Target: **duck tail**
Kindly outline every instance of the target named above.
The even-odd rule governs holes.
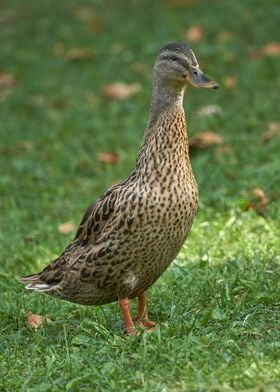
[[[40,279],[40,275],[35,274],[33,275],[23,276],[19,281],[27,286],[24,287],[28,290],[45,291],[49,291],[51,288],[52,287]]]

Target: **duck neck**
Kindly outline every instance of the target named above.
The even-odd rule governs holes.
[[[186,127],[186,121],[183,107],[184,87],[178,86],[171,87],[166,85],[159,80],[154,80],[153,87],[149,120],[142,147],[137,158],[137,167],[144,166],[154,170],[162,170],[164,166],[171,165],[175,159],[178,163],[178,167],[189,167],[190,165]]]
[[[148,125],[148,131],[155,122],[156,122],[159,116],[165,111],[171,110],[184,112],[183,106],[183,102],[185,86],[181,86],[176,85],[172,86],[168,85],[165,81],[156,76],[155,76],[153,81],[151,102],[150,111],[150,115]]]

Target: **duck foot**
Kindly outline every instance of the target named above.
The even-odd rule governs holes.
[[[139,315],[136,316],[132,318],[133,321],[139,321],[138,326],[141,328],[150,328],[155,327],[156,323],[152,321],[151,322],[148,318],[144,318]]]
[[[131,317],[130,310],[130,302],[128,298],[127,297],[122,299],[121,300],[120,298],[119,303],[123,316],[125,329],[127,334],[131,334],[135,332],[135,329],[133,321]]]
[[[137,327],[141,329],[144,329],[144,333],[145,332],[151,333],[155,331],[155,327],[156,323],[147,319],[140,319],[138,315],[134,317],[133,316],[133,321],[140,321],[137,323]],[[135,328],[133,332],[135,334],[133,335],[138,335],[140,333]]]
[[[138,297],[138,313],[133,319],[133,321],[139,321],[139,324],[138,324],[140,328],[151,328],[151,331],[147,330],[149,332],[153,332],[153,327],[155,327],[155,322],[149,320],[148,317],[146,301],[146,292],[142,292]]]
[[[132,319],[130,312],[130,302],[127,297],[119,300],[120,307],[123,315],[124,323],[127,334],[131,334],[138,335],[138,331],[136,330],[134,325],[134,321],[138,321],[138,326],[145,329],[145,332],[154,332],[154,328],[156,324],[148,319],[148,314],[146,308],[146,292],[142,292],[138,297],[138,314]]]

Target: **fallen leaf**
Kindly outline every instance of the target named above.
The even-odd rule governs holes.
[[[279,56],[280,54],[280,43],[274,42],[270,42],[272,43],[269,43],[262,48],[262,54],[264,55],[275,56]]]
[[[220,106],[216,105],[207,105],[200,108],[197,113],[199,117],[216,116],[220,115],[222,112],[222,110]]]
[[[67,102],[66,101],[62,99],[59,99],[52,102],[52,107],[56,110],[62,110],[67,106]]]
[[[264,191],[260,188],[255,188],[254,190],[253,188],[253,193],[256,198],[257,198],[261,205],[264,209],[266,208],[268,204],[268,200],[266,196]]]
[[[75,48],[68,50],[65,54],[65,55],[68,59],[72,61],[83,60],[87,60],[91,59],[94,55],[94,54],[91,48],[86,47],[83,47],[79,48]]]
[[[22,140],[17,143],[17,147],[18,151],[26,151],[31,150],[34,146],[34,142],[27,140]]]
[[[280,43],[274,42],[270,42],[272,43],[268,43],[264,46],[262,48],[253,50],[250,54],[251,58],[256,59],[260,59],[264,57],[265,56],[279,56],[280,54]]]
[[[58,227],[58,231],[62,234],[66,234],[64,235],[71,233],[75,228],[74,222],[70,221],[59,225]]]
[[[23,240],[27,242],[33,242],[35,240],[35,236],[34,236],[30,234],[31,235],[27,235],[23,237]]]
[[[223,138],[219,135],[216,133],[210,131],[198,133],[189,141],[189,147],[192,149],[206,149],[213,145],[218,145],[223,143]]]
[[[224,84],[226,88],[231,89],[233,89],[236,85],[236,77],[234,76],[228,76],[224,78],[223,84]]]
[[[194,43],[198,43],[202,41],[204,37],[204,31],[201,25],[195,25],[193,26],[192,26],[187,30],[185,35],[187,40],[188,41]]]
[[[268,129],[264,132],[261,138],[261,142],[264,143],[266,143],[273,138],[279,133],[280,125],[280,123],[278,122],[270,122],[268,125]]]
[[[232,36],[232,33],[228,31],[224,30],[221,31],[217,34],[216,41],[221,44],[226,42],[230,40],[231,40]]]
[[[15,85],[16,81],[15,77],[13,75],[5,73],[0,73],[0,87],[6,88],[13,87],[11,86]]]
[[[90,21],[90,26],[89,24],[90,30],[93,34],[94,33],[98,32],[102,27],[103,23],[100,19],[96,18],[95,18]]]
[[[226,171],[225,173],[226,177],[232,180],[237,180],[238,177],[237,177],[236,173],[235,173],[231,171]]]
[[[27,325],[36,330],[41,327],[44,323],[51,323],[51,320],[40,315],[34,314],[30,311],[29,310],[27,321]]]
[[[103,94],[107,97],[111,99],[122,100],[124,100],[130,97],[135,94],[141,90],[141,86],[139,83],[127,84],[120,82],[109,84],[103,88]]]
[[[10,148],[9,146],[4,144],[0,144],[0,154],[6,154],[10,152]]]
[[[102,152],[98,154],[98,160],[102,162],[114,164],[119,162],[119,157],[117,153],[113,152]]]
[[[20,152],[24,152],[30,150],[34,147],[34,142],[33,142],[26,140],[21,140],[23,141],[19,141],[16,145],[7,145],[1,144],[0,147],[0,154],[4,154]]]
[[[245,212],[246,212],[252,209],[256,210],[257,208],[257,206],[252,203],[249,203],[245,205],[243,209]]]
[[[248,211],[252,209],[256,211],[256,213],[260,215],[265,217],[266,215],[266,210],[268,203],[268,201],[267,196],[266,196],[264,191],[260,188],[254,188],[253,191],[254,200],[249,202],[248,203],[248,204],[244,206],[244,211]]]

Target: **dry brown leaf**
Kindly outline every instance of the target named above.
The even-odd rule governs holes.
[[[72,232],[75,228],[74,222],[70,221],[59,225],[58,228],[59,233],[66,235]]]
[[[127,99],[141,90],[141,85],[138,83],[128,84],[120,82],[116,82],[116,83],[109,84],[103,88],[103,94],[110,99],[123,100]]]
[[[221,44],[226,42],[230,40],[232,37],[232,33],[228,31],[224,30],[221,31],[217,34],[216,41]]]
[[[268,125],[268,129],[264,132],[261,138],[261,142],[264,143],[268,142],[270,140],[276,136],[279,132],[280,128],[280,123],[278,122],[270,122]]]
[[[56,110],[62,110],[67,106],[67,102],[65,100],[61,99],[58,99],[52,102],[52,107]]]
[[[259,49],[256,49],[251,52],[250,55],[253,59],[260,59],[264,57],[265,56],[279,56],[280,54],[280,43],[274,42],[272,42],[265,45],[265,46]]]
[[[236,173],[234,173],[231,171],[226,171],[225,173],[226,177],[230,179],[231,180],[236,180],[237,178],[237,177]]]
[[[276,42],[273,42],[269,43],[262,48],[262,54],[264,55],[275,56],[279,56],[280,54],[280,43]]]
[[[223,138],[219,135],[216,133],[209,131],[205,132],[197,133],[190,141],[189,145],[191,149],[206,149],[213,145],[218,145],[223,143]]]
[[[260,188],[257,188],[253,189],[254,200],[248,203],[244,208],[245,211],[248,211],[252,209],[255,210],[256,213],[262,216],[266,216],[266,209],[268,204],[268,200],[266,195],[264,191]]]
[[[119,155],[117,153],[113,152],[102,152],[98,154],[98,160],[102,162],[114,164],[119,162]]]
[[[86,47],[83,47],[79,48],[75,48],[68,50],[65,54],[65,55],[68,59],[72,61],[83,60],[87,60],[91,59],[94,55],[94,54],[91,48]]]
[[[33,242],[35,240],[35,236],[34,236],[30,234],[31,235],[27,235],[23,237],[23,240],[27,242]]]
[[[13,86],[14,84],[15,86],[16,81],[15,77],[13,75],[2,72],[0,74],[0,88],[8,88]]]
[[[227,76],[226,78],[225,76],[224,82],[223,82],[226,88],[231,89],[235,88],[236,86],[236,77],[234,76]]]
[[[9,146],[4,144],[0,144],[0,154],[6,154],[10,152],[10,148]]]
[[[252,190],[255,197],[256,198],[257,198],[264,210],[266,208],[268,204],[268,200],[266,196],[264,191],[260,188],[256,188]]]
[[[30,311],[28,312],[27,325],[36,330],[41,327],[44,323],[51,323],[51,320],[40,315],[34,314]]]
[[[194,43],[198,43],[202,41],[204,37],[204,31],[202,27],[203,26],[197,25],[193,25],[195,26],[191,26],[186,32],[186,37],[187,41]]]
[[[4,154],[20,152],[24,152],[30,150],[34,147],[34,142],[32,142],[28,140],[21,140],[23,141],[19,141],[16,145],[10,146],[12,145],[8,145],[0,144],[0,154]]]
[[[17,147],[18,151],[26,151],[31,150],[34,146],[34,142],[27,140],[22,140],[17,143]]]
[[[102,27],[103,23],[100,19],[96,18],[95,18],[90,21],[90,26],[89,24],[90,30],[93,34],[94,33],[98,32]]]

